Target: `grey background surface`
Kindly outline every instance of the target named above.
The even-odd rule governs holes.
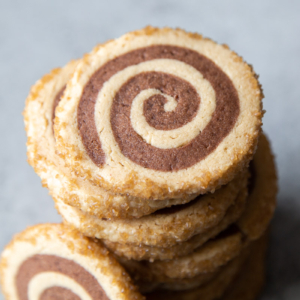
[[[119,36],[124,33],[147,25],[181,27],[187,30],[199,32],[221,43],[226,43],[253,65],[260,78],[265,94],[264,107],[267,111],[264,120],[264,129],[270,137],[277,160],[280,185],[277,211],[273,222],[271,245],[269,253],[268,284],[261,299],[285,299],[289,300],[300,299],[300,154],[300,16],[300,1],[254,1],[226,0],[222,1],[172,0],[130,0],[88,1],[0,0],[0,127],[1,135],[0,158],[0,251],[11,238],[13,234],[22,230],[27,226],[41,222],[59,222],[60,218],[54,210],[53,203],[46,190],[41,187],[40,179],[26,162],[26,140],[21,112],[30,87],[37,79],[54,67],[63,65],[73,58],[78,58],[84,53],[90,51],[94,45]]]

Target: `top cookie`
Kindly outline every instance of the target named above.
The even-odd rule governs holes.
[[[262,110],[261,100],[262,94],[257,78],[251,67],[227,47],[195,34],[186,33],[182,30],[165,28],[161,29],[149,27],[133,32],[97,47],[82,59],[67,86],[65,93],[56,110],[55,131],[58,152],[76,173],[92,182],[116,193],[126,193],[143,198],[160,199],[176,198],[191,193],[206,193],[230,181],[238,171],[246,165],[253,156],[261,126]]]

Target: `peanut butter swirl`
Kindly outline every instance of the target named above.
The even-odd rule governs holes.
[[[72,279],[85,290],[90,297],[95,300],[107,300],[109,299],[103,289],[99,284],[95,277],[81,266],[73,261],[54,255],[45,255],[37,254],[27,259],[20,267],[16,276],[16,284],[18,295],[20,300],[28,300],[28,289],[30,281],[37,275],[46,272],[55,272],[66,276]],[[77,299],[78,297],[75,291],[62,287],[53,286],[44,290],[40,297],[41,300],[52,299],[51,295],[57,295],[61,298],[54,298],[57,299]],[[75,295],[76,297],[71,297]]]
[[[86,151],[94,163],[100,167],[105,163],[105,155],[102,149],[94,118],[97,97],[103,86],[112,76],[130,66],[137,65],[143,62],[158,59],[167,59],[176,60],[193,67],[209,82],[215,91],[216,99],[216,107],[210,120],[204,129],[188,143],[179,147],[168,149],[162,149],[149,144],[134,130],[130,121],[130,112],[133,99],[142,91],[148,89],[155,89],[161,91],[163,95],[155,95],[144,101],[143,112],[148,124],[159,130],[168,130],[180,127],[193,119],[197,110],[201,109],[200,97],[190,83],[171,74],[160,72],[143,72],[130,78],[117,92],[114,97],[111,109],[111,124],[115,140],[124,156],[137,164],[146,168],[167,172],[185,169],[194,165],[211,153],[230,132],[239,116],[239,98],[236,90],[231,80],[214,62],[197,52],[186,48],[167,45],[155,45],[131,51],[111,60],[98,69],[93,75],[85,86],[79,103],[77,112],[78,128]],[[171,112],[163,110],[167,95],[171,96],[178,102],[175,110]]]

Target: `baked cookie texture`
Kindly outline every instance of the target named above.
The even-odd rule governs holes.
[[[97,185],[118,194],[128,194],[138,197],[159,200],[184,197],[190,194],[201,194],[211,191],[229,182],[243,168],[247,166],[254,153],[261,127],[262,109],[262,92],[256,76],[251,67],[227,47],[215,43],[198,35],[189,34],[182,30],[166,28],[160,29],[150,27],[127,34],[120,38],[98,46],[81,60],[71,78],[56,112],[55,125],[56,146],[59,154],[74,172]]]
[[[24,115],[27,138],[27,150],[28,160],[53,198],[56,208],[63,218],[64,224],[47,224],[34,226],[17,235],[4,251],[0,263],[1,285],[7,299],[73,300],[108,299],[155,299],[254,300],[263,286],[265,276],[264,263],[269,225],[276,205],[277,179],[274,159],[268,139],[261,131],[263,93],[257,77],[250,65],[225,45],[220,45],[199,35],[172,28],[154,28],[150,26],[97,46],[82,58],[68,63],[65,67],[55,69],[41,79],[33,86],[27,99]]]
[[[272,219],[276,205],[276,196],[278,191],[276,167],[270,144],[265,134],[261,134],[259,141],[259,146],[253,160],[250,165],[250,170],[251,174],[248,199],[245,210],[238,223],[238,225],[242,231],[250,240],[254,240],[260,237],[266,229]]]
[[[246,190],[247,188],[248,172],[245,172],[227,185],[221,188],[212,194],[201,195],[187,204],[179,205],[164,209],[138,219],[103,220],[83,213],[79,210],[71,207],[62,202],[56,201],[56,207],[65,220],[77,228],[87,236],[108,239],[113,242],[139,244],[152,246],[169,247],[186,240],[197,234],[205,234],[222,221],[229,208],[237,202],[246,201],[247,194]],[[238,197],[243,199],[237,200]]]
[[[177,279],[173,278],[171,279],[167,277],[158,281],[148,281],[144,279],[135,281],[139,287],[141,292],[146,294],[150,293],[154,291],[176,291],[180,292],[189,291],[197,288],[202,287],[208,284],[218,277],[233,276],[238,273],[241,269],[243,264],[249,253],[249,249],[246,249],[242,254],[235,258],[219,269],[212,272],[206,273],[204,272],[190,278],[185,278]]]
[[[188,255],[178,257],[174,259],[162,261],[158,260],[141,262],[129,260],[123,257],[117,258],[125,267],[137,282],[143,278],[143,281],[157,282],[156,286],[151,288],[170,290],[184,290],[184,288],[190,289],[197,284],[202,285],[216,277],[220,270],[226,266],[229,262],[239,258],[245,249],[252,249],[253,245],[257,244],[266,249],[266,232],[275,208],[277,187],[276,171],[273,157],[268,140],[264,134],[260,138],[258,149],[254,157],[251,167],[252,178],[248,185],[249,193],[246,208],[236,223],[223,232],[216,238],[209,241]],[[261,288],[264,280],[263,267],[257,264],[253,267],[257,270],[258,281],[254,281],[255,275],[247,274],[244,280],[239,279],[241,287],[233,290],[225,297],[236,299],[244,293],[247,299],[254,299]],[[251,284],[252,288],[246,289],[248,279],[251,280]],[[263,163],[265,161],[269,171],[266,172]]]
[[[274,158],[268,140],[263,133],[260,138],[258,148],[251,165],[250,169],[252,176],[248,187],[249,191],[245,207],[242,201],[238,201],[237,204],[229,209],[220,223],[201,235],[195,235],[191,238],[183,242],[176,243],[174,246],[166,248],[160,247],[147,246],[143,244],[138,245],[130,244],[125,244],[118,242],[112,242],[109,240],[104,240],[105,245],[120,256],[136,260],[167,260],[188,255],[227,228],[231,224],[235,223],[240,233],[240,243],[247,244],[263,235],[269,224],[274,213],[276,205],[277,183],[276,171]]]
[[[265,281],[265,260],[267,241],[267,236],[263,236],[252,245],[250,251],[250,255],[240,269],[238,263],[236,268],[226,268],[227,272],[221,273],[208,283],[197,288],[186,291],[157,291],[147,295],[147,299],[191,299],[203,299],[207,300],[220,299],[240,299],[255,300]]]
[[[243,249],[243,245],[240,232],[234,228],[230,228],[227,232],[223,233],[214,239],[210,240],[202,246],[196,249],[190,254],[173,259],[160,261],[160,260],[151,261],[145,260],[142,261],[132,260],[117,256],[117,260],[128,270],[132,277],[138,280],[155,281],[160,282],[176,280],[186,278],[192,278],[201,274],[213,274],[224,265],[239,255]]]
[[[77,231],[62,224],[41,224],[29,228],[14,237],[11,243],[7,246],[2,254],[0,268],[2,289],[7,300],[36,299],[70,299],[144,299],[132,282],[129,276],[107,249],[100,244],[85,237]]]
[[[151,213],[159,209],[178,204],[183,204],[193,199],[197,195],[189,195],[184,198],[178,199],[168,199],[161,201],[155,201],[148,199],[143,199],[127,195],[116,195],[77,176],[69,169],[65,165],[65,161],[56,154],[55,147],[55,140],[53,127],[53,123],[55,116],[55,110],[66,88],[67,83],[78,64],[79,60],[68,62],[65,67],[55,69],[36,82],[26,100],[26,104],[24,114],[25,127],[27,135],[27,154],[29,163],[41,178],[44,186],[48,188],[52,197],[69,205],[75,207],[88,214],[97,216],[99,218],[129,218],[140,217]]]
[[[104,239],[102,241],[111,251],[115,252],[118,256],[123,256],[129,259],[140,260],[147,260],[151,261],[158,260],[167,260],[172,259],[176,257],[185,255],[189,254],[194,250],[202,245],[210,239],[215,237],[238,219],[244,209],[245,205],[245,199],[243,193],[237,198],[237,202],[230,208],[225,216],[219,224],[204,233],[196,235],[184,242],[179,242],[174,245],[170,247],[162,247],[148,246],[141,244],[138,245],[134,244],[124,244]]]
[[[227,300],[241,300],[239,299],[252,300],[257,299],[258,296],[262,289],[266,279],[265,261],[267,246],[268,235],[254,242],[257,244],[256,249],[250,256],[243,267],[242,272],[231,284],[225,293],[222,299]]]

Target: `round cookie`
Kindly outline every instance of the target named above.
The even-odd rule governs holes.
[[[256,299],[260,292],[265,282],[265,260],[268,242],[268,232],[261,237],[257,240],[251,246],[253,250],[249,258],[244,265],[240,274],[232,283],[228,288],[225,294],[222,298],[224,300],[252,300]]]
[[[242,268],[231,268],[225,269],[227,272],[221,272],[213,279],[205,285],[198,288],[185,291],[156,291],[146,295],[147,300],[173,299],[176,300],[214,300],[218,299],[231,300],[238,300],[242,299],[251,300],[255,299],[263,286],[265,278],[265,258],[267,239],[265,235],[257,241],[254,242],[250,249],[250,254]]]
[[[119,194],[127,194],[143,198],[159,200],[184,197],[190,194],[202,194],[212,191],[232,180],[236,174],[248,164],[254,153],[261,127],[262,111],[262,92],[256,76],[251,67],[227,47],[179,29],[147,27],[141,30],[126,34],[120,38],[99,46],[81,60],[70,81],[58,108],[55,120],[55,133],[58,153],[77,174],[99,186]]]
[[[123,256],[129,259],[144,260],[166,260],[190,254],[195,249],[199,247],[225,229],[231,224],[235,222],[242,235],[239,235],[241,242],[245,245],[263,235],[267,228],[273,215],[276,204],[277,184],[276,172],[274,158],[271,151],[270,145],[265,135],[261,134],[260,140],[257,151],[251,164],[250,169],[252,176],[249,186],[249,194],[246,203],[246,207],[242,215],[234,212],[234,206],[225,216],[218,226],[207,232],[205,236],[197,235],[186,241],[178,244],[168,249],[157,247],[146,247],[143,245],[137,246],[118,243],[112,243],[106,240],[104,242],[108,248],[116,252],[119,256]]]
[[[121,266],[103,246],[83,236],[79,233],[61,224],[44,224],[31,227],[16,236],[3,252],[0,265],[2,289],[6,298],[12,300],[38,299],[42,300],[59,299],[87,300],[94,299],[129,299],[144,299],[133,284],[130,278]]]
[[[245,199],[247,194],[240,191],[247,190],[248,172],[244,172],[228,184],[219,189],[213,194],[209,193],[205,195],[201,195],[187,204],[179,205],[164,209],[138,219],[125,219],[113,220],[101,219],[83,213],[79,210],[65,204],[61,201],[56,201],[56,206],[59,212],[63,217],[65,221],[71,224],[86,235],[92,237],[103,239],[108,239],[113,242],[139,244],[163,247],[169,247],[186,240],[197,234],[204,234],[209,230],[217,225],[224,217],[228,209],[235,201],[239,194],[243,194]]]
[[[175,279],[166,278],[162,281],[151,281],[141,280],[135,281],[138,286],[140,291],[145,294],[157,290],[183,291],[194,289],[198,287],[203,286],[211,281],[215,278],[219,276],[223,276],[222,274],[234,273],[238,273],[249,254],[249,249],[245,249],[242,254],[232,260],[225,265],[218,269],[208,273],[203,272],[191,278],[187,278]]]
[[[124,257],[128,259],[141,260],[148,260],[152,262],[156,260],[170,260],[181,256],[188,255],[196,249],[201,246],[209,240],[215,237],[238,219],[245,207],[245,199],[247,193],[244,191],[239,194],[236,200],[236,203],[229,208],[225,216],[221,221],[221,222],[214,227],[204,233],[196,235],[184,242],[179,242],[172,246],[167,248],[163,247],[147,246],[142,244],[138,245],[134,244],[124,244],[116,242],[112,242],[108,240],[101,240],[106,246],[108,248],[119,256]]]
[[[153,292],[146,294],[146,299],[185,299],[183,300],[190,299],[203,299],[207,300],[214,299],[218,299],[226,290],[231,283],[235,278],[241,269],[241,265],[237,259],[231,262],[220,272],[211,280],[205,284],[196,288],[191,289],[187,290],[178,291],[166,290],[157,290]]]
[[[239,255],[243,248],[243,244],[241,240],[241,233],[233,228],[232,228],[214,239],[209,241],[202,246],[194,250],[191,254],[173,259],[172,260],[162,261],[157,260],[152,262],[146,260],[142,261],[129,260],[123,257],[117,257],[117,260],[124,266],[131,276],[136,280],[163,282],[172,282],[181,279],[194,278],[195,276],[208,275],[206,278],[211,278],[210,274],[213,274],[224,265]]]
[[[247,200],[246,209],[237,223],[240,229],[250,241],[259,238],[264,233],[270,222],[273,216],[276,205],[276,197],[278,189],[277,184],[276,167],[270,144],[267,138],[264,134],[261,134],[259,141],[259,145],[253,160],[250,164],[250,174],[251,172],[249,191],[249,195]]]
[[[42,180],[43,185],[48,188],[53,198],[100,218],[129,218],[140,217],[151,213],[162,208],[185,203],[196,197],[196,195],[190,195],[181,199],[169,199],[162,201],[156,201],[137,198],[126,195],[116,195],[75,176],[69,169],[65,167],[65,163],[55,152],[55,141],[53,127],[53,120],[55,116],[55,110],[62,96],[69,78],[76,68],[78,61],[72,61],[62,68],[58,68],[53,70],[38,81],[32,88],[26,102],[26,106],[24,112],[24,118],[27,135],[27,151],[28,161],[33,167]]]

